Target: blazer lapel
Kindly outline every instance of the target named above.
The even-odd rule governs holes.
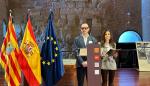
[[[90,40],[90,35],[87,39],[86,47],[88,45]]]
[[[81,35],[80,39],[81,43],[85,48],[86,46],[84,42],[84,39]]]

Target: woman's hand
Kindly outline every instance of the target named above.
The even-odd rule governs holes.
[[[117,58],[118,56],[118,52],[115,52],[113,55],[113,57]]]

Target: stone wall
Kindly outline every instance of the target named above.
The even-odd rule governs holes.
[[[8,4],[7,0],[0,0],[0,12],[1,10],[0,15],[0,40],[4,40],[3,39],[3,38],[2,34],[3,36],[2,29],[3,31],[2,26],[2,21],[3,19],[7,19],[7,10],[8,6],[7,2]],[[0,41],[0,47],[2,43],[2,42],[3,41]]]
[[[8,9],[12,9],[13,11],[14,20],[16,25],[22,26],[25,22],[27,11],[29,9],[31,9],[32,22],[35,32],[36,35],[41,35],[44,30],[44,28],[46,25],[49,13],[49,10],[52,9],[55,15],[54,18],[57,36],[58,36],[59,40],[62,44],[62,46],[70,49],[71,45],[72,47],[74,37],[80,33],[80,27],[81,23],[86,22],[88,22],[91,28],[91,34],[94,35],[100,42],[101,34],[105,29],[111,29],[113,33],[115,36],[115,41],[117,41],[121,33],[127,30],[132,30],[136,31],[141,35],[142,32],[141,27],[141,0],[9,0],[8,7],[9,5]]]

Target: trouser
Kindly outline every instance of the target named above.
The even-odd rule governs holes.
[[[107,86],[107,82],[108,84],[108,86],[114,86],[113,82],[114,80],[115,74],[115,70],[103,70],[102,68],[101,72],[102,80],[102,86]]]
[[[83,86],[84,82],[84,79],[85,75],[87,80],[87,67],[78,67],[77,70],[77,74],[78,86]]]

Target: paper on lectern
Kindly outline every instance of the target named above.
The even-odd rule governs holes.
[[[99,75],[100,73],[100,71],[98,70],[94,70],[94,75]]]
[[[87,56],[87,48],[80,48],[79,56]]]

